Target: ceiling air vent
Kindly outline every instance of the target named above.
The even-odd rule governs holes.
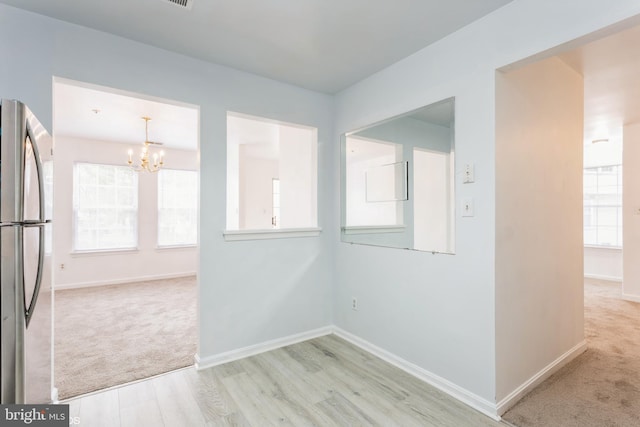
[[[165,1],[176,6],[186,9],[191,9],[193,4],[193,0],[163,0]]]

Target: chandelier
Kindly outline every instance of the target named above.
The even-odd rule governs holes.
[[[148,172],[157,172],[164,166],[164,152],[154,153],[152,157],[154,161],[150,162],[150,154],[149,145],[162,145],[160,143],[149,141],[148,136],[148,123],[151,118],[145,116],[141,118],[145,121],[145,140],[139,156],[139,163],[134,165],[132,148],[128,150],[128,164],[134,171],[139,172],[145,171]]]

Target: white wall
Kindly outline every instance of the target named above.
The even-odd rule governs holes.
[[[203,358],[331,324],[330,286],[333,276],[331,253],[332,241],[326,233],[319,237],[260,241],[225,242],[222,233],[225,227],[226,152],[226,112],[234,111],[318,128],[319,146],[318,161],[321,174],[318,192],[320,203],[319,222],[324,231],[338,227],[329,215],[327,191],[332,188],[333,176],[326,174],[332,167],[334,147],[330,142],[332,125],[332,97],[228,68],[197,60],[146,45],[6,6],[0,4],[0,55],[16,61],[4,61],[0,70],[0,96],[20,99],[29,106],[50,131],[52,120],[52,75],[188,103],[200,106],[200,159],[199,355]]]
[[[402,145],[386,141],[366,139],[354,136],[347,136],[345,148],[346,152],[345,193],[346,197],[345,216],[347,226],[396,225],[401,225],[406,223],[403,216],[403,201],[384,201],[373,203],[367,201],[367,173],[369,169],[402,161]]]
[[[274,159],[261,158],[246,155],[245,152],[246,145],[240,145],[239,176],[239,224],[241,229],[272,229],[272,179],[279,179],[278,165],[278,161]]]
[[[451,214],[450,210],[452,198],[450,180],[452,176],[450,169],[452,164],[450,152],[441,152],[418,149],[413,149],[413,166],[414,210],[413,214],[414,228],[414,249],[423,250],[429,250],[446,253],[451,251]]]
[[[582,188],[583,166],[583,79],[577,72],[557,58],[550,58],[513,71],[496,75],[496,332],[497,397],[504,397],[521,385],[537,375],[541,368],[553,363],[557,358],[580,344],[584,338],[583,311],[583,207]]]
[[[640,169],[638,165],[640,157],[640,124],[636,123],[624,126],[623,131],[623,257],[623,298],[640,302],[640,193],[638,189],[640,181]]]
[[[279,149],[280,197],[280,211],[281,215],[280,228],[300,228],[317,226],[317,195],[315,190],[317,186],[317,151],[316,132],[310,129],[287,126],[280,126]]]
[[[618,248],[594,247],[584,246],[584,276],[588,278],[623,282],[623,250]]]
[[[346,244],[339,244],[334,256],[337,267],[334,300],[334,320],[337,325],[451,383],[479,408],[494,408],[509,392],[503,383],[497,391],[496,377],[504,378],[505,369],[518,365],[518,351],[507,357],[505,366],[496,363],[496,311],[509,302],[495,300],[496,183],[495,178],[495,69],[543,52],[542,57],[555,53],[547,50],[640,13],[640,3],[630,0],[617,1],[589,0],[550,1],[516,0],[497,11],[347,89],[336,96],[336,143],[341,134],[452,96],[456,96],[456,199],[474,198],[475,217],[462,219],[458,210],[456,217],[456,254],[452,256]],[[462,185],[460,165],[475,163],[476,183]],[[517,367],[517,378],[521,378],[532,369],[525,361]],[[349,304],[351,296],[358,297],[359,311],[351,310]],[[540,360],[536,368],[542,370],[547,362]],[[334,200],[337,218],[339,195]],[[516,305],[526,296],[516,295]],[[501,342],[502,348],[510,344]]]
[[[121,253],[114,252],[87,254],[73,254],[73,162],[84,162],[126,165],[126,153],[129,145],[103,141],[92,141],[54,135],[55,152],[54,159],[54,221],[53,236],[55,260],[55,284],[56,288],[106,284],[193,274],[197,271],[197,248],[157,249],[157,174],[139,173],[138,228],[138,250]],[[197,170],[197,152],[166,149],[166,168]]]
[[[226,184],[226,195],[227,199],[226,204],[226,229],[231,230],[238,230],[240,227],[240,202],[241,198],[240,191],[240,144],[227,144],[227,161],[226,166],[227,170],[238,171],[238,173],[227,173]]]

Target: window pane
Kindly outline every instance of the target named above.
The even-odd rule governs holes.
[[[126,249],[137,247],[137,174],[125,166],[104,165],[87,163],[78,163],[74,165],[73,198],[74,228],[74,250],[85,250]]]
[[[97,190],[97,198],[99,201],[98,207],[107,209],[115,204],[116,198],[117,189],[114,185],[106,186],[100,185]]]
[[[596,245],[597,243],[596,234],[596,227],[585,227],[584,232],[584,244],[589,245]]]
[[[197,243],[197,173],[193,171],[162,169],[158,174],[158,246],[194,245]]]
[[[98,165],[98,182],[100,185],[113,186],[115,183],[115,171],[113,166],[107,165]]]

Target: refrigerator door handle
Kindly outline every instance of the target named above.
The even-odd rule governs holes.
[[[26,120],[26,134],[25,143],[29,140],[33,153],[35,162],[38,185],[39,213],[39,217],[40,223],[34,223],[26,220],[23,224],[24,227],[38,227],[39,241],[39,245],[38,263],[36,277],[36,281],[31,299],[27,305],[26,296],[26,285],[24,279],[24,271],[21,273],[23,278],[22,283],[24,291],[25,301],[25,324],[27,329],[36,306],[42,282],[42,278],[44,266],[44,255],[45,251],[44,238],[44,229],[45,215],[44,208],[45,204],[44,197],[44,184],[43,169],[39,153],[36,139],[30,122]],[[20,239],[22,247],[18,248],[18,256],[23,257],[24,251],[24,239]]]
[[[36,167],[37,179],[38,183],[39,205],[39,221],[44,223],[45,219],[45,209],[44,184],[43,167],[41,161],[36,139],[29,120],[26,120],[26,131],[27,137],[31,143],[30,144],[32,148]]]
[[[39,245],[38,263],[34,289],[31,300],[28,305],[25,300],[25,319],[26,327],[28,327],[31,318],[35,309],[41,287],[44,267],[45,242],[44,237],[44,224],[26,224],[22,227],[37,227],[39,236]],[[24,238],[20,239],[21,246],[18,250],[18,255],[22,260],[24,252]],[[24,271],[22,283],[24,291],[23,294],[26,299],[26,285],[24,281]],[[21,263],[24,269],[24,262]]]

